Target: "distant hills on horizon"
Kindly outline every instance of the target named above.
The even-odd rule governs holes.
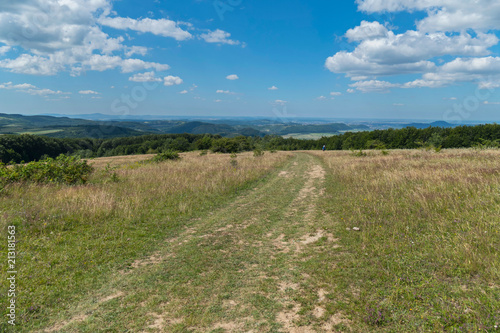
[[[413,127],[417,128],[438,127],[446,128],[460,126],[443,121],[426,122],[376,121],[328,122],[328,119],[312,118],[273,119],[254,117],[169,117],[165,116],[161,119],[153,119],[160,116],[128,116],[124,119],[113,119],[113,115],[91,114],[70,116],[66,115],[38,115],[32,116],[0,113],[0,134],[31,134],[62,138],[110,138],[136,136],[151,134],[218,134],[225,137],[274,135],[287,136],[310,134],[329,136],[349,132],[368,131],[378,129]]]

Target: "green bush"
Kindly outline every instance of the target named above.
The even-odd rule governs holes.
[[[367,153],[364,152],[360,149],[359,151],[351,150],[351,155],[357,157],[363,157],[367,156]]]
[[[254,152],[254,157],[259,157],[264,155],[264,151],[260,149],[255,149]]]
[[[75,156],[61,155],[55,159],[49,158],[40,161],[8,166],[2,163],[0,165],[0,178],[2,183],[15,182],[55,183],[78,184],[83,184],[87,182],[89,176],[93,171],[93,167],[87,164],[87,160],[82,160]]]
[[[180,159],[179,153],[175,151],[170,150],[158,154],[150,160],[153,162],[161,162],[169,160],[176,160]]]

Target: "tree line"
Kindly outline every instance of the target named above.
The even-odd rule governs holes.
[[[172,150],[182,152],[198,150],[210,150],[214,152],[232,153],[255,150],[319,150],[325,145],[328,150],[393,149],[411,149],[429,146],[443,148],[500,147],[500,125],[496,124],[473,126],[462,126],[451,128],[430,127],[425,129],[418,129],[414,127],[360,132],[350,132],[339,135],[313,140],[306,140],[273,136],[258,137],[242,136],[231,138],[224,138],[219,135],[205,134],[164,134],[106,139],[65,139],[31,135],[6,135],[0,136],[0,160],[4,163],[15,163],[35,161],[49,157],[54,158],[62,154],[79,156],[85,158],[153,153],[159,153]]]

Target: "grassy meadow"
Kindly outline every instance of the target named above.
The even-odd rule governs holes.
[[[2,319],[0,331],[25,332],[437,332],[496,332],[500,323],[500,150],[463,149],[435,151],[415,150],[366,151],[366,156],[345,151],[267,152],[262,156],[245,153],[236,155],[185,153],[180,160],[157,163],[140,163],[153,155],[102,158],[90,161],[96,169],[87,184],[78,186],[21,184],[9,184],[0,194],[0,224],[5,236],[8,224],[17,228],[18,302],[18,326],[14,330]],[[6,300],[7,283],[4,269],[1,274],[0,295]],[[0,247],[6,253],[6,236]]]
[[[155,250],[158,244],[178,234],[189,220],[216,208],[265,176],[289,157],[287,153],[266,154],[263,158],[254,158],[250,153],[239,155],[236,167],[232,166],[228,155],[212,155],[200,156],[196,153],[183,154],[180,161],[151,164],[137,163],[153,156],[135,156],[104,158],[89,162],[97,168],[88,184],[77,186],[57,185],[13,184],[6,187],[0,195],[0,223],[6,239],[1,244],[2,251],[6,253],[7,237],[7,225],[15,225],[17,230],[17,263],[19,270],[17,287],[21,297],[17,298],[18,313],[18,331],[35,331],[62,317],[69,306],[100,287],[118,271],[127,269],[135,260]],[[1,294],[3,299],[7,299],[6,271],[2,270]],[[6,321],[0,322],[0,331],[9,331]],[[113,181],[113,173],[117,174],[117,181]]]
[[[438,153],[415,150],[411,151],[391,151],[387,157],[377,152],[369,152],[367,157],[353,157],[351,153],[341,152],[320,154],[328,170],[326,193],[320,205],[324,214],[330,216],[335,226],[335,235],[342,240],[344,251],[335,255],[336,269],[322,278],[335,292],[334,310],[349,314],[354,322],[354,331],[432,332],[442,331],[461,332],[498,331],[500,323],[500,150],[448,150]],[[362,231],[351,231],[356,226]]]

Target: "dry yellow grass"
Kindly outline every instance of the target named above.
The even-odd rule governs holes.
[[[43,185],[27,184],[8,184],[0,197],[0,225],[3,231],[10,225],[16,225],[18,232],[21,271],[18,286],[21,295],[17,298],[19,320],[23,322],[24,331],[30,331],[58,313],[65,302],[76,301],[87,292],[101,286],[107,279],[103,274],[115,273],[141,256],[154,250],[158,243],[175,236],[189,219],[227,201],[251,183],[263,178],[289,158],[289,153],[266,154],[256,159],[251,153],[240,154],[237,158],[237,166],[231,165],[229,155],[211,154],[202,157],[197,153],[184,153],[181,160],[158,163],[138,163],[153,156],[131,156],[96,159],[91,161],[96,169],[87,185],[71,186],[56,184]],[[116,172],[118,181],[110,176]],[[2,272],[2,281],[6,281]],[[109,163],[112,170],[106,167]]]
[[[200,204],[198,193],[209,195],[213,193],[223,193],[246,181],[264,174],[278,163],[280,163],[290,155],[286,153],[268,154],[263,158],[254,158],[251,153],[240,154],[237,158],[238,163],[237,167],[230,166],[230,156],[221,154],[211,154],[199,157],[197,153],[183,153],[180,161],[160,163],[139,164],[155,155],[145,155],[99,158],[89,161],[96,169],[89,184],[76,187],[56,185],[34,185],[22,186],[14,185],[8,190],[10,199],[23,203],[23,209],[28,215],[35,214],[32,218],[45,219],[55,214],[59,217],[76,215],[83,217],[85,222],[100,222],[104,217],[111,216],[122,218],[130,218],[141,213],[146,208],[158,203],[157,209],[167,202],[169,197],[182,193],[184,199],[175,207],[184,213],[192,210],[195,205]],[[108,163],[118,175],[119,182],[108,181],[109,175],[102,174]],[[29,217],[27,223],[31,223]]]
[[[104,157],[92,159],[89,159],[88,162],[97,168],[105,168],[108,164],[111,166],[121,166],[138,162],[144,161],[151,158],[155,156],[155,154],[145,154],[143,155],[138,155],[120,156]]]
[[[337,226],[337,231],[346,249],[345,256],[340,258],[343,267],[334,283],[340,283],[346,291],[361,287],[360,297],[341,290],[345,297],[354,302],[348,308],[371,325],[389,325],[398,331],[413,331],[418,326],[423,331],[437,331],[457,329],[472,331],[493,327],[500,319],[498,280],[500,276],[500,150],[457,149],[434,152],[419,150],[395,150],[384,156],[380,151],[368,151],[366,156],[360,157],[348,152],[313,152],[323,159],[328,171],[329,186],[322,206],[324,211]],[[348,231],[354,227],[361,227],[361,232]]]
[[[417,150],[395,150],[384,156],[380,151],[367,151],[368,156],[358,157],[346,151],[265,154],[262,158],[246,152],[233,159],[229,155],[185,153],[180,160],[161,163],[139,163],[152,156],[115,157],[92,160],[97,170],[87,185],[73,187],[62,185],[9,185],[0,200],[2,227],[15,222],[19,229],[22,272],[19,279],[21,317],[24,331],[36,331],[50,326],[53,330],[120,331],[160,331],[263,330],[267,331],[418,332],[491,330],[500,320],[500,253],[499,217],[500,213],[500,150],[444,150],[439,153]],[[284,169],[269,176],[281,164]],[[111,176],[115,171],[119,182]],[[284,163],[293,154],[294,160]]]

